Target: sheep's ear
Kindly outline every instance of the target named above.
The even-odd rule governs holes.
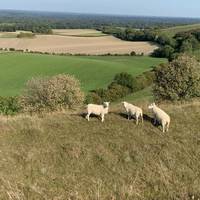
[[[155,106],[156,105],[154,101],[152,105]]]

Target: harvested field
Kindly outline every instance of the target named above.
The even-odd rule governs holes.
[[[116,38],[112,36],[92,37],[65,36],[57,35],[37,35],[34,39],[30,39],[22,38],[24,39],[12,38],[0,38],[0,48],[14,48],[18,50],[25,50],[27,49],[33,51],[47,52],[52,53],[61,53],[82,54],[86,54],[97,55],[110,53],[113,54],[122,54],[129,53],[133,51],[137,53],[143,53],[146,55],[150,54],[153,50],[157,48],[157,46],[153,44],[146,42],[133,42],[123,41]]]
[[[99,31],[92,29],[54,29],[53,32],[54,35],[72,36],[81,37],[95,37],[106,36],[106,34],[105,34],[100,31]]]

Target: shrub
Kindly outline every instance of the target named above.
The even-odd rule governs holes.
[[[133,88],[133,92],[136,92],[143,89],[148,87],[152,85],[153,83],[155,78],[155,74],[154,70],[145,72],[142,74],[136,77],[134,77]]]
[[[106,95],[107,99],[106,97],[107,100],[113,102],[111,101],[115,101],[129,94],[130,93],[130,89],[124,86],[116,84],[117,83],[111,83],[113,84],[109,85],[109,87],[107,91],[107,97]]]
[[[153,89],[153,92],[156,99],[163,100],[177,100],[188,99],[194,97],[199,97],[200,95],[200,64],[193,58],[186,55],[182,55],[172,62],[168,64],[163,64],[158,68],[156,69],[155,74],[155,81]]]
[[[163,46],[165,47],[161,47],[157,49],[156,48],[152,54],[153,57],[160,57],[167,58],[171,61],[173,57],[173,55],[175,51],[176,50],[172,47],[168,45]]]
[[[105,89],[100,88],[92,91],[93,92],[103,99],[105,100],[107,96],[107,90]]]
[[[135,51],[133,51],[129,54],[132,56],[136,56],[137,55]]]
[[[93,103],[98,104],[102,104],[103,102],[102,98],[97,94],[93,92],[89,93],[86,97],[85,102],[86,104]]]
[[[0,114],[7,115],[13,115],[19,112],[20,111],[20,107],[18,103],[18,98],[16,97],[0,97]]]
[[[15,48],[9,48],[9,51],[15,51]]]
[[[116,84],[121,85],[128,88],[132,90],[133,89],[134,79],[132,75],[125,72],[121,72],[123,73],[116,74],[116,76],[114,78],[114,83],[118,83]]]
[[[135,92],[143,89],[152,85],[155,78],[155,73],[153,69],[152,71],[148,71],[143,73],[142,75],[135,77],[134,77],[130,74],[124,72],[116,75],[114,78],[113,82],[109,85],[107,89],[102,89],[102,88],[94,90],[87,95],[85,103],[95,103],[100,104],[105,101],[109,101],[113,102],[133,92]]]
[[[34,78],[28,81],[26,85],[26,89],[24,90],[23,94],[20,98],[20,103],[24,111],[36,112],[39,111],[47,110],[51,111],[60,109],[61,108],[73,108],[83,103],[84,99],[84,96],[82,92],[81,93],[80,85],[79,81],[72,76],[68,75],[60,74],[62,75],[57,75],[50,78]]]

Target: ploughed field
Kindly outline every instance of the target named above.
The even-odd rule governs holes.
[[[54,30],[52,35],[37,35],[33,38],[17,38],[15,33],[0,33],[0,48],[14,48],[18,50],[25,50],[45,52],[54,53],[63,53],[80,54],[84,54],[97,55],[110,53],[113,54],[122,54],[129,53],[133,51],[139,54],[143,53],[147,55],[153,52],[157,47],[156,45],[148,42],[133,42],[123,41],[112,36],[103,34],[102,32],[88,29],[84,30],[79,29],[75,30],[68,29],[66,30]]]
[[[133,56],[135,57],[127,56],[64,56],[46,55],[36,54],[14,53],[0,53],[0,96],[7,96],[16,95],[20,93],[24,86],[25,82],[33,77],[40,76],[50,76],[62,73],[67,73],[73,75],[81,81],[81,85],[84,91],[86,92],[93,89],[105,87],[111,82],[115,74],[122,72],[127,72],[136,76],[144,72],[144,71],[151,70],[153,65],[155,66],[161,63],[166,62],[166,59],[154,58],[146,56]]]

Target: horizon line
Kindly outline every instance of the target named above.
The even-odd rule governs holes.
[[[164,18],[185,19],[199,19],[200,21],[200,17],[193,17],[177,16],[162,16],[146,15],[136,15],[126,14],[128,15],[122,14],[106,13],[96,13],[88,12],[84,12],[62,11],[56,11],[48,10],[50,11],[44,10],[32,10],[26,9],[28,10],[22,9],[12,9],[2,8],[4,9],[0,9],[0,11],[7,11],[24,12],[38,12],[49,13],[66,14],[84,15],[93,15],[106,16],[123,17],[141,17],[158,18]]]

